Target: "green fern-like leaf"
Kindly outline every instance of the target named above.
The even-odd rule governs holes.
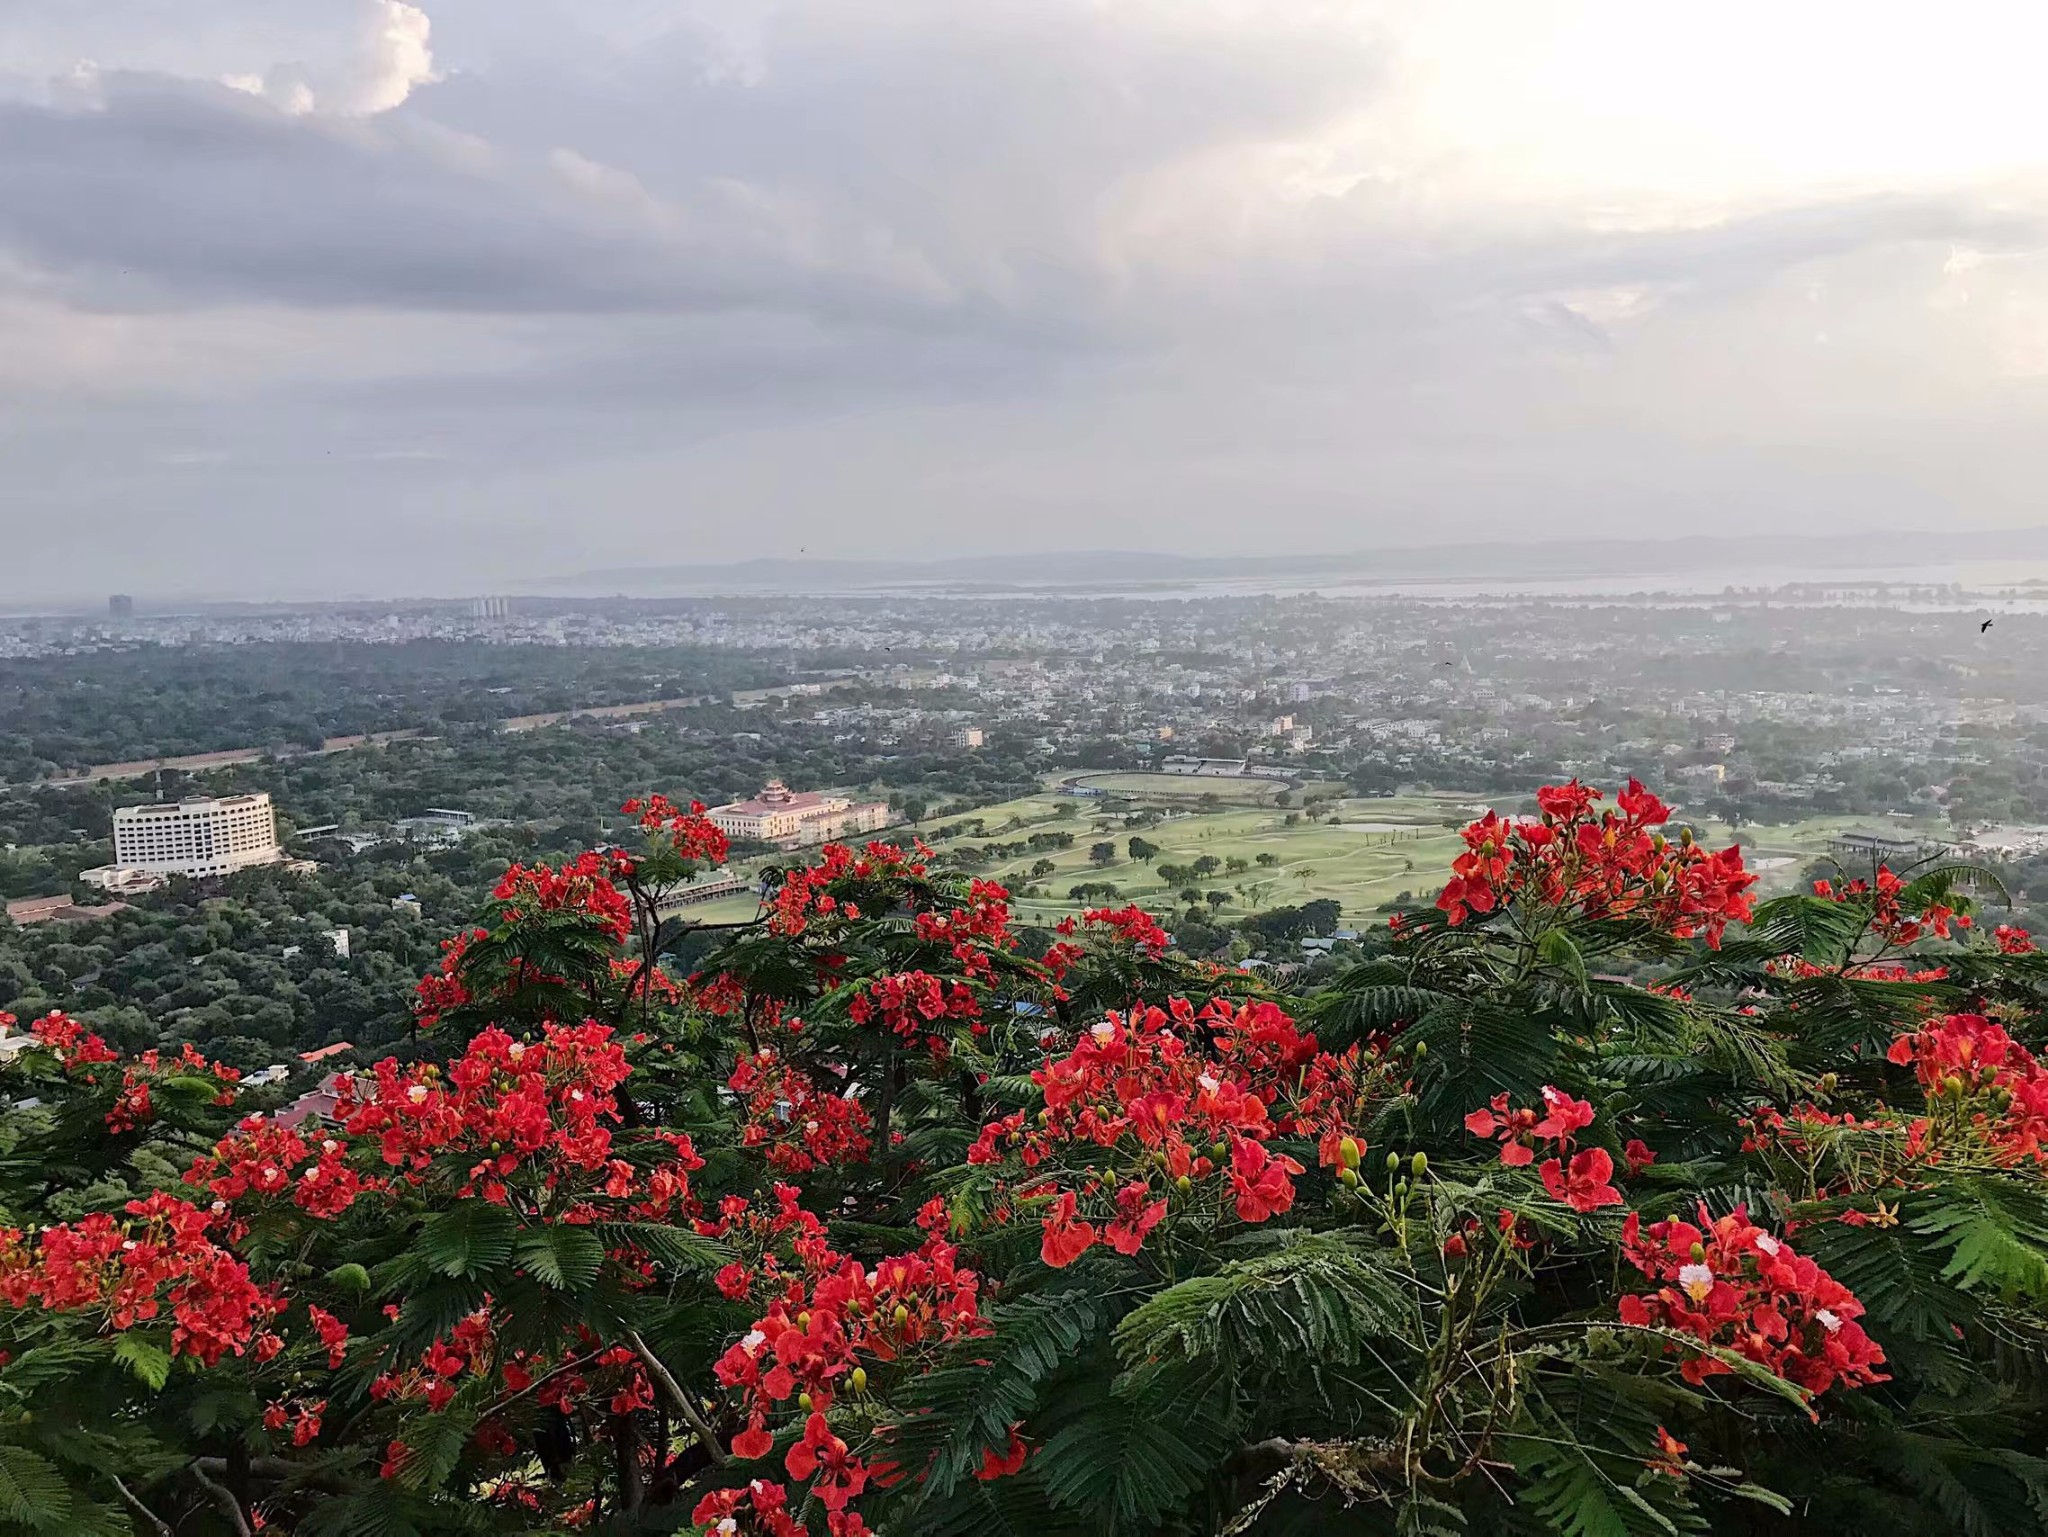
[[[132,1332],[121,1335],[114,1343],[113,1357],[128,1366],[138,1380],[153,1390],[161,1390],[168,1380],[172,1364],[170,1352],[160,1343],[141,1333]]]
[[[989,1482],[970,1481],[920,1507],[914,1529],[924,1537],[1081,1537],[1091,1529],[1052,1507],[1036,1470],[1028,1467],[1024,1473]]]
[[[37,1531],[64,1532],[73,1514],[74,1496],[58,1469],[41,1454],[19,1445],[0,1444],[0,1517]]]
[[[591,1229],[607,1249],[631,1246],[639,1248],[659,1264],[699,1274],[710,1274],[729,1262],[733,1256],[725,1245],[686,1229],[659,1223],[641,1222],[597,1224]]]
[[[512,1252],[517,1263],[544,1285],[556,1290],[578,1290],[594,1280],[604,1260],[604,1244],[588,1228],[560,1225],[523,1230]]]
[[[979,1467],[984,1451],[1006,1446],[1010,1427],[1032,1416],[1045,1384],[1103,1333],[1113,1314],[1095,1293],[1072,1290],[1026,1297],[990,1309],[994,1335],[972,1341],[969,1359],[925,1373],[899,1394],[893,1407],[910,1410],[891,1443],[895,1456],[928,1466],[927,1485],[932,1496],[942,1498]]]
[[[1910,1230],[1927,1238],[1950,1255],[1941,1278],[1966,1289],[1993,1291],[2007,1298],[2048,1299],[2048,1199],[2011,1181],[1985,1176],[1953,1176],[1917,1199],[1904,1219]]]
[[[1118,1353],[1128,1368],[1160,1358],[1227,1361],[1274,1375],[1346,1364],[1358,1360],[1368,1339],[1400,1330],[1407,1293],[1386,1269],[1379,1252],[1344,1234],[1304,1235],[1276,1251],[1230,1264],[1213,1274],[1192,1278],[1156,1295],[1125,1318],[1115,1334]]]
[[[1201,1488],[1232,1443],[1228,1390],[1188,1391],[1186,1383],[1166,1378],[1149,1381],[1137,1393],[1082,1396],[1068,1406],[1067,1422],[1050,1436],[1040,1453],[1043,1480],[1053,1506],[1071,1512],[1102,1537],[1156,1532]]]
[[[2001,1537],[2048,1528],[2048,1460],[1999,1447],[1978,1448],[1950,1438],[1901,1430],[1882,1430],[1873,1449],[1897,1479],[1938,1512],[1950,1530],[1972,1537]]]
[[[469,1200],[429,1217],[417,1236],[414,1249],[433,1270],[450,1277],[475,1278],[502,1267],[511,1259],[519,1223],[508,1209],[480,1200]]]
[[[1886,1337],[1946,1342],[1977,1316],[1978,1303],[1943,1277],[1944,1253],[1925,1235],[1898,1226],[1852,1225],[1832,1220],[1830,1208],[1820,1208],[1826,1215],[1805,1227],[1804,1250],[1858,1297],[1867,1309],[1869,1319]]]

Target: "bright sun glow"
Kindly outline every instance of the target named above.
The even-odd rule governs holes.
[[[1569,6],[1446,0],[1402,11],[1391,23],[1399,62],[1396,112],[1412,134],[1412,153],[1446,162],[1506,195],[1648,196],[1673,203],[1746,205],[1808,190],[1881,190],[2003,175],[2048,160],[2048,114],[2041,110],[2038,61],[2048,52],[2048,10],[1999,2],[1961,4],[1735,3],[1706,9],[1600,0]]]

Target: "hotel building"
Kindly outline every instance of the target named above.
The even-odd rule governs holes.
[[[154,803],[116,809],[114,817],[114,869],[199,878],[221,876],[247,867],[276,863],[282,858],[270,794],[260,792],[229,797],[195,797],[171,803]]]
[[[779,780],[771,780],[756,797],[711,808],[706,814],[709,820],[729,837],[778,845],[787,848],[816,844],[885,827],[890,819],[889,808],[883,802],[856,802],[846,797],[808,792],[792,792]]]

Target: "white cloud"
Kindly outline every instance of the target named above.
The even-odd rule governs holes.
[[[85,74],[139,72],[218,83],[261,98],[290,115],[372,116],[403,106],[418,88],[440,79],[432,51],[432,23],[425,9],[406,0],[209,0],[203,7],[173,6],[165,0],[96,0],[93,5],[0,9],[0,96],[46,101],[61,96],[63,79],[83,69]]]
[[[1969,488],[1949,520],[2033,518],[2034,445],[2048,422],[2048,129],[2029,76],[2048,18],[1991,0],[1949,6],[1732,0],[1708,14],[1616,0],[1119,0],[208,0],[0,10],[0,283],[0,386],[30,448],[0,470],[0,509],[166,506],[164,528],[232,524],[264,550],[271,521],[328,516],[335,572],[375,573],[391,539],[446,561],[494,514],[517,522],[540,564],[571,542],[586,566],[664,538],[736,555],[774,538],[907,549],[925,540],[1357,544],[1417,519],[1440,531],[1654,527],[1661,516],[1878,527],[1930,516],[1944,482]],[[54,516],[9,546],[24,572],[79,560],[86,521]],[[264,449],[188,461],[168,489],[133,467],[224,448],[207,435],[231,419]],[[567,504],[604,508],[572,528],[553,514]]]
[[[232,73],[221,76],[221,84],[264,99],[288,115],[301,116],[317,112],[346,116],[370,116],[403,106],[417,86],[437,81],[430,43],[431,24],[426,12],[404,0],[359,0],[363,8],[353,47],[337,58],[312,66],[297,61],[276,63],[261,74]]]

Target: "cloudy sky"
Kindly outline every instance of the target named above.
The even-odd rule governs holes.
[[[1103,548],[1294,551],[1489,537],[1982,528],[2048,521],[2048,120],[2038,82],[2048,10],[2001,1],[1676,5],[1486,0],[182,0],[4,0],[0,36],[0,595],[459,593],[590,568],[748,558]]]

